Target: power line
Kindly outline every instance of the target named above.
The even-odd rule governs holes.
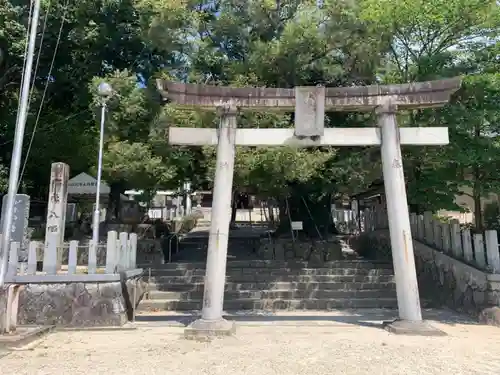
[[[7,200],[5,207],[5,219],[2,226],[2,234],[0,248],[0,286],[4,285],[7,268],[8,254],[8,250],[10,246],[11,232],[11,227],[13,222],[15,198],[17,191],[23,141],[25,128],[28,112],[28,103],[32,72],[32,67],[34,54],[41,1],[35,0],[33,7],[33,16],[30,25],[28,50],[25,67],[25,76],[22,85],[18,115],[16,119],[15,136],[9,174],[9,182]]]
[[[90,109],[86,109],[75,114],[70,115],[62,119],[47,125],[49,127],[66,121],[77,116],[91,111]],[[1,144],[0,145],[1,146],[3,146],[13,142],[15,140],[13,139],[10,140],[5,142]],[[29,135],[33,134],[33,132],[27,134],[29,134]]]
[[[42,49],[45,33],[48,19],[50,12],[51,4],[51,0],[48,1],[47,10],[45,16],[44,23],[42,29],[42,34],[40,40],[39,48],[37,56],[37,58],[34,71],[34,78],[31,86],[30,93],[30,97],[28,103],[28,107],[30,106],[35,86],[36,81],[36,77],[39,65]]]
[[[32,0],[30,1],[30,5],[28,19],[28,26],[26,30],[26,37],[24,53],[23,58],[23,66],[21,78],[21,83],[19,91],[19,98],[21,97],[22,89],[26,71],[25,67],[26,67],[29,39],[29,26],[31,25],[32,19],[32,13],[34,5],[34,1]],[[20,110],[21,100],[18,100],[18,105],[16,117],[16,122],[17,124],[17,119],[19,115]]]
[[[18,189],[21,183],[29,157],[32,146],[37,129],[49,83],[56,56],[61,39],[63,29],[66,19],[67,9],[69,4],[69,0],[66,0],[64,7],[64,11],[52,59],[41,100],[32,132],[27,134],[32,136],[31,137],[23,166],[19,178]],[[43,42],[51,5],[51,0],[49,0],[44,22],[35,69],[35,77],[39,66]],[[63,119],[50,124],[48,126],[54,125],[90,111],[90,109],[88,109],[69,116]],[[146,49],[148,45],[144,44],[143,48],[132,64],[132,67],[138,62],[142,54]],[[29,100],[28,103],[28,108],[31,101],[35,85],[35,80],[34,80],[31,87]],[[29,18],[31,21],[31,14],[34,4],[33,0],[31,0],[30,14]],[[14,141],[13,139],[0,144],[1,147]],[[25,62],[27,52],[28,42],[26,42],[25,51]],[[23,75],[22,80],[24,80],[24,68],[23,71]]]
[[[64,7],[64,11],[54,51],[49,69],[47,76],[45,85],[40,104],[39,108],[31,136],[25,159],[20,174],[18,182],[18,189],[20,185],[25,171],[25,170],[33,143],[44,102],[51,76],[60,42],[63,29],[66,19],[66,14],[69,1],[70,0],[66,0]],[[42,47],[43,39],[43,33],[42,38],[38,57],[40,57],[40,52]],[[48,17],[48,12],[45,19],[46,22]],[[50,0],[49,2],[49,8],[50,6]]]

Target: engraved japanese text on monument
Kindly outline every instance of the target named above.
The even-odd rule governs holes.
[[[65,220],[67,205],[67,188],[69,176],[69,166],[63,163],[53,163],[51,170],[50,190],[48,200],[47,216],[46,239],[46,243],[49,234],[56,233],[59,239],[57,243],[61,244],[64,238]]]
[[[323,87],[297,87],[295,97],[296,104],[295,107],[295,135],[301,137],[313,137],[322,136],[324,131],[324,118],[325,92]]]
[[[29,239],[28,236],[28,225],[30,205],[30,196],[22,194],[17,194],[15,198],[11,229],[11,242],[16,242],[20,243],[20,261],[25,262],[27,259],[27,251]],[[7,195],[4,195],[2,205],[2,217],[1,215],[2,227],[5,217],[4,213],[7,203]]]

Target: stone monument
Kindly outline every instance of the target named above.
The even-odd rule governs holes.
[[[50,187],[48,199],[47,218],[45,240],[45,247],[49,246],[48,245],[49,234],[53,233],[57,233],[57,244],[58,248],[61,248],[64,242],[64,237],[66,217],[68,189],[69,171],[69,167],[67,164],[58,162],[52,164],[50,178]],[[58,253],[58,263],[61,259],[62,255],[61,250]]]
[[[20,242],[20,248],[19,257],[21,262],[27,262],[27,254],[29,238],[28,237],[28,225],[30,206],[30,196],[23,194],[17,194],[15,198],[11,230],[11,242]],[[7,195],[4,195],[2,202],[2,209],[1,224],[3,228],[4,215],[4,211],[6,207]]]

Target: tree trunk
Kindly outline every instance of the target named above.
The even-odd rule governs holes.
[[[119,181],[110,184],[110,190],[107,213],[108,212],[107,216],[113,213],[116,219],[120,221],[121,199],[121,195],[125,189],[125,185],[123,181]]]
[[[482,233],[484,225],[483,217],[481,200],[480,177],[480,169],[476,166],[474,167],[473,176],[474,180],[473,187],[474,212],[475,225],[476,229],[479,233]]]
[[[232,196],[231,209],[231,213],[230,228],[233,227],[235,227],[237,210],[237,202],[236,198],[238,193],[236,192],[238,191],[234,191]]]
[[[323,238],[325,235],[338,233],[331,219],[330,204],[330,196],[328,195],[319,199],[314,199],[307,195],[305,195],[300,192],[294,192],[288,200],[282,198],[279,202],[280,222],[276,233],[283,234],[289,234],[291,231],[291,221],[301,221],[304,229],[298,233],[306,237],[316,239]]]
[[[418,185],[420,180],[421,182],[421,166],[419,162],[417,162],[415,166],[412,168],[414,172],[415,183],[417,184],[417,192],[419,188]],[[419,202],[414,204],[410,204],[412,211],[410,212],[414,212],[418,214],[423,214],[424,210],[426,209],[422,209],[422,205],[420,201]]]
[[[266,207],[268,211],[269,217],[270,222],[273,224],[275,223],[274,208],[274,206],[268,202],[267,203],[267,207]]]
[[[473,166],[473,188],[474,210],[474,214],[476,230],[481,233],[482,233],[484,225],[483,224],[483,220],[481,200],[481,170],[479,164],[475,163]],[[476,140],[481,137],[481,130],[480,125],[476,124],[474,133],[475,133]]]

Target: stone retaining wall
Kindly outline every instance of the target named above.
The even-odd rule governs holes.
[[[121,326],[131,319],[133,305],[137,306],[146,291],[146,284],[142,279],[138,280],[135,302],[133,299],[137,278],[131,278],[123,281],[92,283],[77,282],[71,283],[45,284],[26,284],[20,294],[18,317],[18,325],[52,325],[70,327],[110,326]],[[5,313],[6,295],[0,289],[0,314]]]
[[[476,316],[489,323],[500,325],[500,274],[490,274],[466,264],[415,240],[414,243],[415,260],[420,293],[421,298],[430,300],[435,307],[440,307],[444,306]],[[352,242],[353,248],[363,254],[370,254],[379,253],[371,258],[387,258],[387,249],[388,243],[390,250],[389,233],[387,229],[374,232],[364,233]],[[370,250],[359,247],[371,246]]]

